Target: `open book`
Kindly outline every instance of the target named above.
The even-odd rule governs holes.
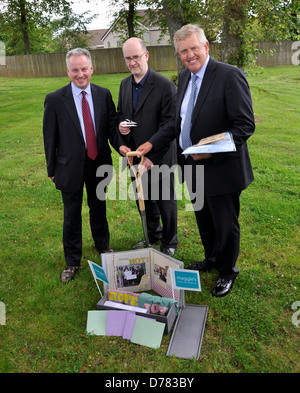
[[[173,298],[178,302],[181,307],[183,301],[182,297],[183,291],[172,288],[171,273],[169,268],[176,269],[183,269],[183,263],[156,250],[151,248],[143,249],[101,254],[102,266],[106,274],[109,284],[104,283],[104,290],[105,294],[109,290],[117,290],[133,292],[142,292],[152,290],[164,297]]]
[[[222,133],[218,134],[205,138],[201,139],[197,144],[186,149],[181,154],[189,154],[210,153],[227,152],[236,151],[236,149],[232,134],[233,133],[227,132]]]

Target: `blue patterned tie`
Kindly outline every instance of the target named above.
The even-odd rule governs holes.
[[[192,117],[195,101],[196,97],[197,85],[196,86],[197,75],[193,74],[192,77],[192,89],[189,100],[185,119],[181,135],[182,145],[183,151],[187,148],[192,145],[192,144],[190,136],[190,132]]]

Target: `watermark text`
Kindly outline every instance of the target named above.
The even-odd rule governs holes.
[[[6,64],[6,48],[4,42],[0,41],[0,66],[3,65],[5,66]]]
[[[4,303],[2,302],[0,302],[0,325],[5,325],[6,323],[6,307]]]
[[[300,41],[294,41],[292,45],[292,50],[295,50],[291,58],[291,61],[293,65],[300,65]]]
[[[141,178],[143,196],[143,200],[187,200],[185,207],[187,211],[198,211],[202,209],[204,202],[204,165],[185,165],[182,169],[179,165],[174,165],[170,167],[166,165],[155,165],[148,171],[144,172]],[[139,195],[136,190],[138,189],[137,179],[131,171],[123,170],[123,166],[122,158],[119,159],[119,168],[118,175],[112,165],[102,165],[98,167],[96,174],[99,180],[96,191],[98,200],[138,200]]]

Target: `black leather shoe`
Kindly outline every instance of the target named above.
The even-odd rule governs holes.
[[[97,250],[99,254],[106,253],[110,253],[115,252],[112,248],[108,247],[104,249],[97,249]]]
[[[169,256],[173,256],[175,252],[175,248],[169,247],[163,247],[161,251],[163,253]]]
[[[60,277],[62,282],[68,282],[74,279],[74,277],[76,273],[79,268],[79,266],[67,266],[61,274],[61,276]]]
[[[234,279],[218,278],[217,282],[212,292],[212,296],[218,297],[222,297],[227,295],[230,291],[233,285],[234,281]]]
[[[146,241],[144,240],[142,241],[141,241],[135,244],[132,248],[134,249],[138,249],[151,247],[151,245],[153,245],[158,244],[159,240],[156,241],[150,244],[146,245]]]
[[[144,240],[142,241],[141,241],[135,244],[132,248],[135,249],[146,248],[146,241]]]
[[[194,270],[198,270],[200,272],[204,272],[209,271],[214,268],[213,264],[208,262],[204,260],[205,261],[197,261],[189,265],[188,269]]]

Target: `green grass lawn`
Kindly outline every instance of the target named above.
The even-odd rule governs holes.
[[[68,78],[28,79],[0,79],[0,232],[0,301],[6,305],[6,325],[0,325],[0,372],[21,372],[152,373],[212,373],[299,373],[299,328],[292,323],[293,303],[300,300],[299,287],[299,142],[300,106],[300,67],[264,68],[260,74],[248,77],[253,99],[257,128],[248,143],[256,181],[241,195],[241,248],[238,264],[240,272],[232,292],[224,298],[213,298],[210,293],[216,279],[216,273],[201,273],[202,292],[185,292],[185,302],[209,306],[208,315],[199,361],[166,357],[171,334],[165,335],[158,350],[136,345],[117,337],[90,336],[85,333],[88,310],[96,309],[99,294],[87,263],[88,259],[101,264],[100,256],[95,252],[88,222],[88,211],[85,203],[83,209],[83,253],[82,266],[75,280],[67,284],[60,283],[59,276],[65,265],[62,244],[62,229],[63,217],[61,196],[47,177],[42,134],[43,102],[46,94],[68,83]],[[142,239],[142,227],[134,201],[107,200],[107,209],[111,235],[111,246],[117,251],[130,250],[133,244]],[[179,244],[174,258],[183,261],[186,267],[193,261],[204,257],[193,213],[185,211],[185,200],[179,200],[178,205]],[[93,75],[93,82],[109,88],[116,103],[120,82],[127,74]],[[118,154],[113,152],[114,164],[118,170]]]

